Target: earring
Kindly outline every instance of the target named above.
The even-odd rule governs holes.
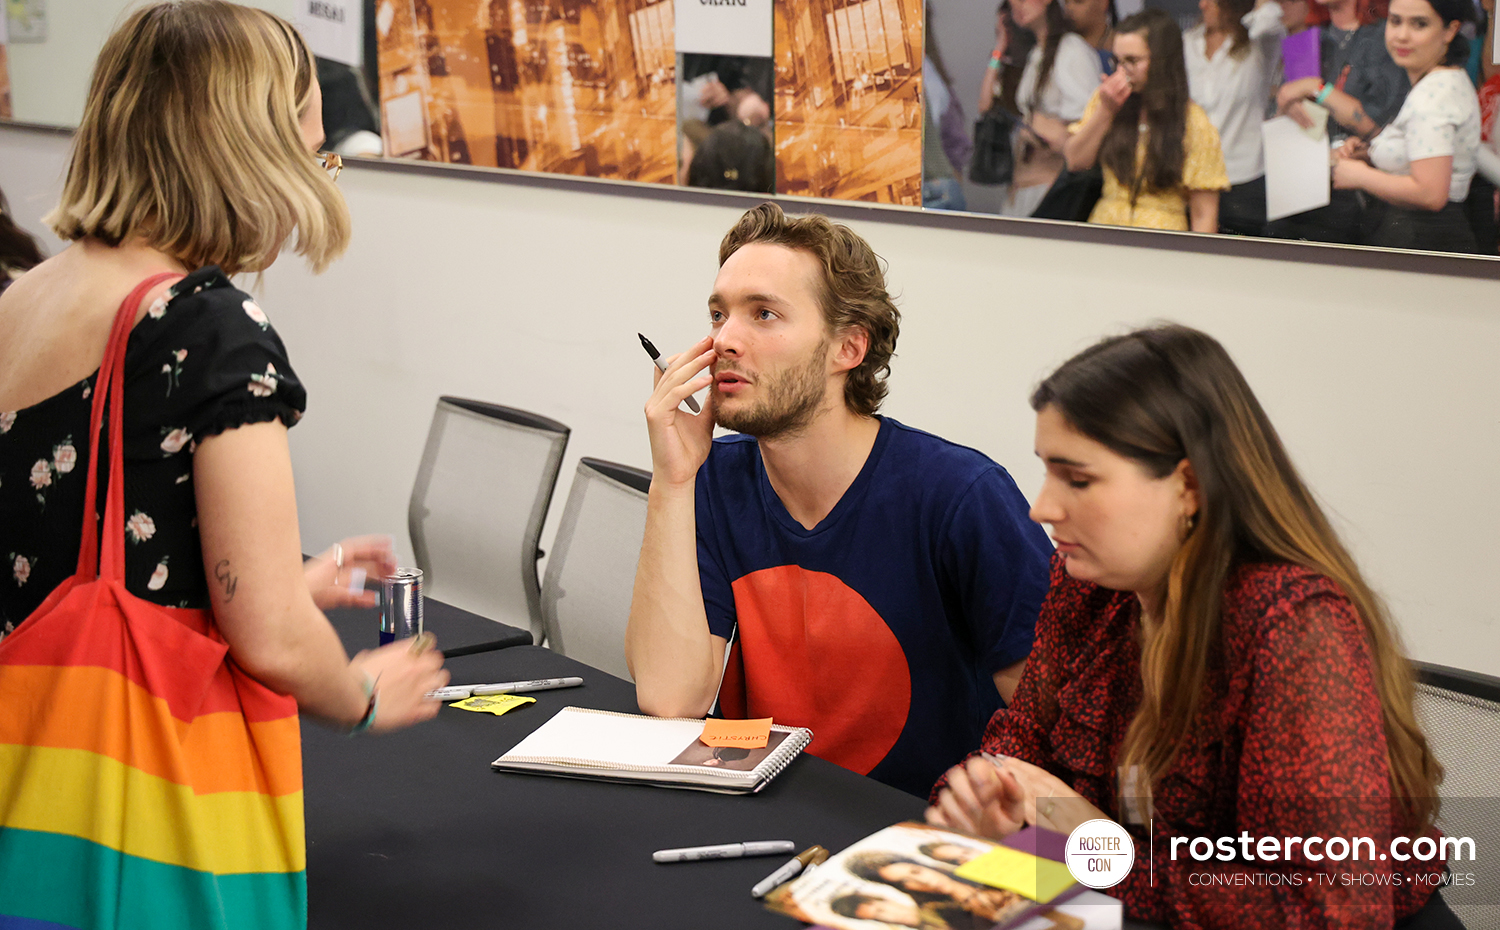
[[[1195,512],[1190,514],[1185,512],[1182,516],[1180,534],[1181,539],[1185,541],[1194,531],[1198,523],[1199,515]]]

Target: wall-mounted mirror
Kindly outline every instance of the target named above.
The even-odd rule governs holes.
[[[346,155],[408,158],[631,181],[844,199],[931,209],[1495,256],[1500,148],[1491,137],[1500,70],[1494,62],[1492,0],[951,0],[464,0],[262,0],[263,6],[298,23],[318,51],[328,145]],[[77,122],[94,54],[114,20],[35,0],[12,0],[0,43],[0,117],[64,125]],[[1418,20],[1442,27],[1414,32],[1401,26]]]

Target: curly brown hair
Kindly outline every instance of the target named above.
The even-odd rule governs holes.
[[[788,218],[777,204],[766,202],[746,212],[720,243],[719,260],[721,267],[739,248],[752,243],[769,243],[804,252],[817,259],[823,272],[819,297],[826,324],[836,334],[857,326],[869,336],[863,361],[849,372],[844,389],[846,407],[858,415],[874,416],[887,394],[886,382],[899,333],[900,313],[886,290],[883,263],[866,241],[847,227],[815,214]]]

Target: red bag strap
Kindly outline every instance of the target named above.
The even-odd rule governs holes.
[[[128,339],[141,303],[151,290],[168,279],[180,279],[184,275],[160,272],[139,283],[123,301],[116,315],[95,382],[90,425],[90,449],[81,541],[77,574],[88,581],[100,576],[124,582],[123,404],[123,372]],[[104,556],[102,570],[99,561],[100,534],[97,519],[97,475],[101,429],[106,406],[109,411],[109,481],[104,510]]]

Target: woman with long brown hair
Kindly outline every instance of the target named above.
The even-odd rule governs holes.
[[[1103,193],[1089,217],[1090,223],[1212,233],[1218,231],[1218,192],[1229,188],[1218,133],[1201,107],[1190,99],[1181,31],[1169,14],[1152,8],[1128,17],[1118,25],[1113,41],[1118,68],[1106,78],[1090,100],[1081,119],[1071,125],[1063,153],[1070,171],[1082,171],[1102,164],[1104,177]]]
[[[1058,550],[1034,645],[1013,703],[993,717],[982,746],[996,761],[972,758],[938,783],[929,821],[996,837],[1032,822],[1065,833],[1092,819],[1113,820],[1135,839],[1137,864],[1109,893],[1124,900],[1128,918],[1207,927],[1384,926],[1421,912],[1419,927],[1452,915],[1435,893],[1445,867],[1432,826],[1441,771],[1413,714],[1413,674],[1388,615],[1302,480],[1244,377],[1219,342],[1187,326],[1163,325],[1104,340],[1066,362],[1035,390],[1036,449],[1048,472],[1031,517],[1050,526]],[[1300,843],[1311,838],[1369,838],[1368,854],[1353,862]],[[1180,848],[1193,839],[1212,844],[1213,860]],[[1267,837],[1281,848],[1271,856],[1259,842]],[[1370,878],[1345,884],[1344,873]]]
[[[1335,153],[1332,181],[1336,190],[1364,191],[1385,206],[1368,244],[1390,247],[1473,253],[1480,250],[1464,207],[1476,169],[1483,122],[1474,86],[1464,69],[1470,45],[1459,30],[1474,17],[1469,0],[1392,0],[1386,22],[1386,48],[1407,74],[1412,87],[1395,118],[1369,144],[1347,143]]]

